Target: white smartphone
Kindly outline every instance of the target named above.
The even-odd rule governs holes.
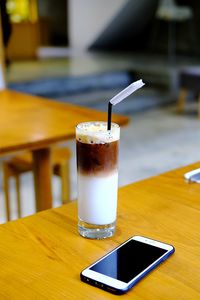
[[[172,245],[167,244],[141,236],[134,236],[116,248],[82,271],[80,275],[82,281],[115,294],[122,294],[126,292],[158,265],[176,251]]]

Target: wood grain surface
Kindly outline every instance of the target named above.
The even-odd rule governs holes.
[[[190,299],[195,300],[200,299],[200,262],[199,258],[200,250],[200,184],[188,184],[183,177],[184,172],[197,168],[200,164],[195,164],[123,187],[119,189],[119,199],[117,225],[117,230],[114,237],[102,241],[84,239],[77,234],[77,203],[73,202],[58,208],[45,211],[32,216],[5,224],[0,227],[0,299],[12,300],[39,299],[57,300],[72,299],[89,299],[94,300],[115,299],[119,297],[83,283],[79,280],[79,273],[84,268],[130,237],[136,235],[142,235],[175,245],[176,253],[161,265],[126,294],[119,299],[140,299],[144,300],[157,299]]]

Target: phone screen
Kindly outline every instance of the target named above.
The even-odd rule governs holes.
[[[113,278],[127,283],[135,277],[160,257],[168,251],[163,249],[147,244],[134,240],[131,240],[125,244],[121,247],[117,249],[109,255],[91,267],[89,269]]]

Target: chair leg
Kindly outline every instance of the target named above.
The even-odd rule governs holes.
[[[19,175],[16,175],[15,178],[16,191],[17,195],[17,212],[18,218],[21,218],[21,203],[20,188],[20,180]]]
[[[3,181],[4,191],[5,201],[6,215],[7,221],[10,221],[10,205],[9,188],[9,181],[10,173],[9,166],[5,163],[3,163]]]
[[[183,113],[184,109],[185,108],[186,98],[188,94],[188,90],[182,88],[180,91],[177,103],[177,113]]]
[[[62,203],[64,204],[69,202],[70,200],[70,179],[69,162],[65,162],[67,163],[61,165],[60,168],[61,186],[61,191]]]

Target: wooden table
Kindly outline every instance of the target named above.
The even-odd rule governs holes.
[[[119,298],[123,299],[140,299],[144,300],[167,299],[188,299],[200,299],[200,213],[200,184],[189,184],[184,181],[183,174],[187,171],[197,168],[200,164],[196,164],[167,173],[120,188],[117,227],[117,232],[113,238],[99,241],[84,239],[77,234],[77,203],[73,202],[59,208],[45,211],[32,216],[5,224],[0,226],[0,299],[25,300],[46,299],[50,300],[83,299],[91,300],[118,299],[116,296],[81,282],[79,278],[80,271],[109,251],[133,235],[143,235],[173,244],[177,250],[173,256],[135,286],[131,291]]]
[[[6,90],[0,91],[0,155],[7,155],[16,151],[23,150],[31,150],[33,154],[34,177],[35,185],[37,211],[52,207],[51,175],[50,150],[50,146],[55,143],[68,140],[75,137],[75,127],[78,123],[86,121],[99,120],[107,121],[107,113],[69,104],[57,102],[42,98]],[[124,125],[128,123],[128,117],[117,115],[113,115],[113,121],[120,125]]]

